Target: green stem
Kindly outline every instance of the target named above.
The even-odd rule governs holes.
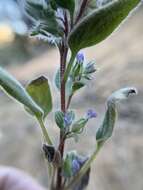
[[[66,69],[64,76],[63,81],[66,83],[69,75],[74,62],[76,55],[77,54],[72,54],[69,62]]]
[[[41,118],[37,118],[38,121],[42,130],[42,132],[46,142],[48,143],[46,144],[52,145],[53,144],[50,138],[46,128],[42,119]]]
[[[97,147],[97,148],[91,156],[86,162],[77,174],[78,175],[75,175],[71,181],[68,185],[68,186],[64,188],[64,190],[68,190],[73,188],[83,176],[90,167],[92,162],[95,160],[98,153],[101,147]]]
[[[51,190],[54,190],[55,180],[56,169],[53,165],[53,172],[50,177],[51,177],[51,186],[50,184]]]

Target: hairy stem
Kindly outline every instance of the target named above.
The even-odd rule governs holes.
[[[97,147],[97,148],[93,154],[91,156],[86,162],[80,170],[74,177],[68,185],[68,186],[63,189],[64,190],[68,190],[73,188],[83,176],[90,167],[92,162],[95,160],[98,153],[101,147]]]
[[[66,64],[67,54],[68,50],[67,47],[65,47],[64,43],[62,46],[60,57],[61,55],[60,62],[60,74],[61,72],[60,78],[62,79],[64,75],[65,71]],[[60,91],[61,97],[61,110],[64,114],[66,111],[66,100],[65,87],[65,83],[63,80],[61,83],[61,93]],[[63,131],[60,131],[60,137],[59,148],[58,148],[62,158],[63,158],[64,153],[65,139],[63,137],[64,133],[63,135]],[[63,168],[59,167],[57,173],[57,181],[56,188],[59,189],[61,188],[62,182],[62,177],[61,175],[62,169]]]
[[[61,88],[60,92],[61,96],[61,110],[64,114],[66,111],[66,91],[65,87],[66,83],[63,79],[66,67],[67,56],[68,52],[68,48],[66,44],[66,40],[68,33],[69,28],[68,25],[68,21],[66,11],[64,16],[65,26],[65,38],[64,38],[62,43],[59,49],[60,51],[60,72],[61,84]],[[60,153],[62,158],[63,158],[64,153],[65,141],[64,134],[62,130],[60,132],[60,138],[59,147],[58,149]],[[61,175],[62,169],[60,166],[57,172],[57,181],[56,188],[59,189],[61,188],[62,182],[62,177]]]

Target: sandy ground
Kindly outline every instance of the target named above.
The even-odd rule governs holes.
[[[84,51],[88,60],[96,60],[98,71],[95,76],[95,80],[74,97],[72,104],[73,109],[76,109],[78,115],[82,116],[88,108],[94,108],[97,110],[98,116],[95,121],[91,121],[77,144],[75,144],[73,140],[68,141],[67,146],[70,149],[77,147],[80,153],[85,154],[90,154],[95,146],[95,136],[96,130],[102,121],[105,108],[105,104],[106,99],[111,93],[113,91],[121,87],[128,86],[136,86],[139,91],[139,95],[122,104],[119,105],[119,120],[116,126],[115,132],[113,137],[104,147],[97,158],[97,160],[94,164],[92,170],[90,184],[87,190],[128,190],[126,189],[135,190],[142,190],[143,188],[143,130],[142,126],[143,120],[143,102],[142,104],[143,96],[143,26],[142,24],[143,14],[141,10],[138,14],[134,14],[122,27],[109,38],[99,45]],[[0,93],[0,164],[5,165],[11,165],[25,170],[38,179],[41,183],[46,184],[47,182],[47,176],[41,148],[42,144],[40,132],[36,122],[23,111],[22,107]],[[16,68],[12,66],[7,69],[21,81],[25,84],[32,79],[44,73],[49,78],[52,84],[53,78],[53,73],[58,67],[58,52],[54,49],[27,63]],[[57,145],[57,138],[58,130],[53,122],[53,114],[50,114],[47,121],[47,126],[51,135]],[[54,101],[55,110],[59,103],[59,95],[55,88],[52,88],[52,92],[55,96]]]

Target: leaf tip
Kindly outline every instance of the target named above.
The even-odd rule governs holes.
[[[107,102],[107,104],[114,104],[119,101],[125,99],[126,99],[133,95],[137,95],[138,94],[138,90],[134,87],[125,87],[127,88],[123,88],[114,92],[108,99]]]

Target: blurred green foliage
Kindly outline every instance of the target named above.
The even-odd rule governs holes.
[[[29,38],[20,36],[17,35],[12,43],[8,43],[1,45],[0,46],[0,64],[1,66],[14,65],[22,64],[26,62],[32,58],[36,56],[37,56],[41,55],[39,54],[44,52],[50,47],[45,41],[45,43],[34,40],[29,40]]]

